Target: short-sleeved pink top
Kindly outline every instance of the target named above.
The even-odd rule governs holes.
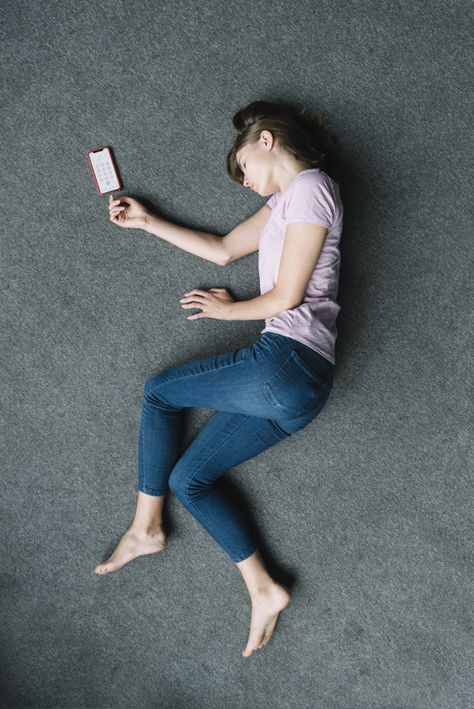
[[[298,307],[283,311],[277,315],[265,320],[265,327],[261,332],[273,332],[290,337],[308,346],[335,364],[335,344],[337,336],[336,320],[340,309],[337,299],[339,284],[340,256],[339,244],[343,225],[343,209],[338,184],[328,175],[316,167],[302,171],[295,176],[283,192],[274,193],[267,202],[272,212],[260,238],[258,259],[260,282],[260,290],[262,295],[276,287],[280,261],[284,241],[286,226],[292,223],[315,223],[324,225],[328,230],[320,256],[309,281],[303,301]]]

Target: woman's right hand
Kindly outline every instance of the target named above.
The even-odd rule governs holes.
[[[136,199],[126,196],[122,196],[114,200],[112,193],[109,197],[109,213],[110,221],[119,226],[127,228],[145,228],[147,219],[151,213]]]

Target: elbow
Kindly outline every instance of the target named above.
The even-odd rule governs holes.
[[[232,250],[231,245],[226,242],[226,236],[222,237],[219,237],[218,254],[218,265],[225,266],[235,260]]]
[[[292,310],[296,306],[290,303],[286,300],[281,300],[277,301],[277,310],[279,311],[274,314],[277,315],[283,312],[288,310]]]
[[[299,301],[292,301],[287,307],[288,310],[290,310],[294,309],[298,307],[302,304],[303,301],[301,300],[297,300]]]
[[[299,303],[289,302],[291,303],[286,302],[282,308],[282,310],[281,312],[289,310],[292,310],[296,308],[301,304]]]
[[[302,301],[289,298],[282,293],[278,300],[280,309],[281,308],[280,312],[287,310],[291,310],[299,306]]]
[[[232,262],[232,257],[226,254],[224,256],[220,258],[217,262],[217,264],[221,266],[225,266]]]

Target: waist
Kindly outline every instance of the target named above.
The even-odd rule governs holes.
[[[288,350],[288,355],[293,349],[297,352],[309,366],[321,374],[326,379],[331,379],[334,377],[335,365],[320,353],[302,342],[289,336],[274,332],[262,332],[259,339],[270,343],[274,343],[278,346]]]

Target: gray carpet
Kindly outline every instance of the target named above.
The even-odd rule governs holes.
[[[4,0],[1,11],[2,240],[1,376],[2,436],[1,686],[3,707],[81,707],[397,709],[457,709],[474,706],[474,692],[469,676],[472,633],[472,248],[472,11],[471,2],[232,2],[32,2]],[[234,137],[231,115],[252,100],[277,98],[297,101],[326,112],[343,148],[340,185],[344,211],[335,386],[323,413],[306,428],[229,473],[229,482],[258,529],[262,553],[274,575],[291,586],[293,597],[267,647],[244,659],[250,616],[249,598],[239,571],[171,493],[168,497],[169,543],[164,553],[141,558],[105,578],[93,573],[127,528],[134,514],[138,431],[144,380],[161,369],[251,344],[263,328],[262,321],[188,320],[178,301],[189,288],[229,287],[239,300],[259,295],[257,253],[221,268],[142,231],[123,230],[109,222],[106,200],[98,197],[86,158],[89,148],[112,146],[127,193],[171,221],[222,235],[256,211],[265,200],[229,181],[224,162]],[[213,415],[210,410],[189,410],[185,445]]]

